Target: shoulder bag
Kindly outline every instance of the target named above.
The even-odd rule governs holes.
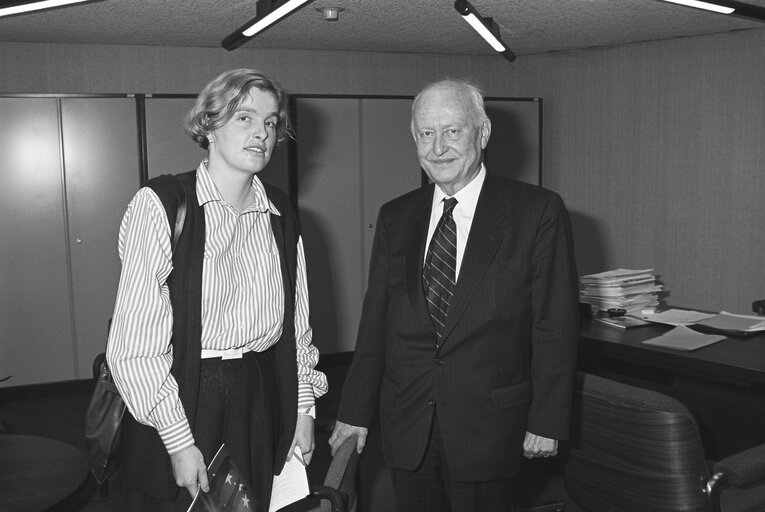
[[[114,383],[112,375],[105,358],[105,353],[97,355],[94,364],[94,374],[96,381],[94,390],[86,412],[85,423],[85,437],[86,455],[89,462],[91,472],[100,486],[115,472],[117,466],[115,456],[119,449],[121,423],[126,407]],[[172,248],[174,252],[184,224],[186,211],[186,200],[185,187],[181,184],[183,191],[176,215],[176,220],[173,231]]]

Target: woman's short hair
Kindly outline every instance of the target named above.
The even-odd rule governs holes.
[[[291,124],[289,120],[288,105],[288,96],[285,90],[274,80],[267,77],[262,73],[253,69],[235,69],[224,72],[207,84],[199,95],[193,108],[186,116],[185,125],[185,132],[204,149],[209,149],[208,134],[226,124],[233,116],[237,109],[245,100],[253,88],[273,94],[278,104],[278,124],[276,129],[277,143],[292,135]]]

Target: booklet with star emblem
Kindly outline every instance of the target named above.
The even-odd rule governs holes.
[[[255,509],[256,497],[249,484],[244,478],[224,442],[221,446],[208,467],[208,475],[210,491],[206,493],[198,491],[192,503],[187,512],[217,512],[221,511],[244,512],[250,512]],[[274,476],[269,512],[276,511],[307,496],[310,492],[305,464],[299,447],[295,447],[295,451],[290,461],[286,462],[280,475]]]
[[[248,482],[246,482],[234,461],[224,442],[221,446],[208,467],[208,476],[210,489],[207,493],[198,491],[187,512],[216,512],[223,511],[242,512],[255,510],[255,502],[256,498]]]

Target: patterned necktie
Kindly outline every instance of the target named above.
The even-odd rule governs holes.
[[[423,271],[423,288],[427,299],[427,303],[438,337],[438,344],[440,344],[443,329],[452,297],[456,278],[456,263],[457,241],[456,225],[451,213],[458,202],[455,198],[444,199],[444,208],[442,216],[437,225],[430,243]]]

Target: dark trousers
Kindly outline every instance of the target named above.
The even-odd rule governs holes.
[[[512,512],[511,486],[513,482],[510,478],[486,482],[464,482],[456,480],[452,477],[442,448],[437,416],[434,418],[427,450],[419,467],[414,471],[392,468],[392,477],[398,512]]]
[[[240,359],[203,359],[201,366],[200,392],[197,416],[192,430],[197,448],[202,452],[206,465],[210,462],[222,443],[226,443],[234,461],[246,480],[250,482],[257,501],[249,505],[252,512],[267,512],[272,487],[275,436],[278,431],[278,411],[276,381],[271,353],[248,352]],[[132,488],[125,487],[125,512],[186,512],[193,499],[185,489],[181,489],[174,501],[159,500],[143,494]]]

